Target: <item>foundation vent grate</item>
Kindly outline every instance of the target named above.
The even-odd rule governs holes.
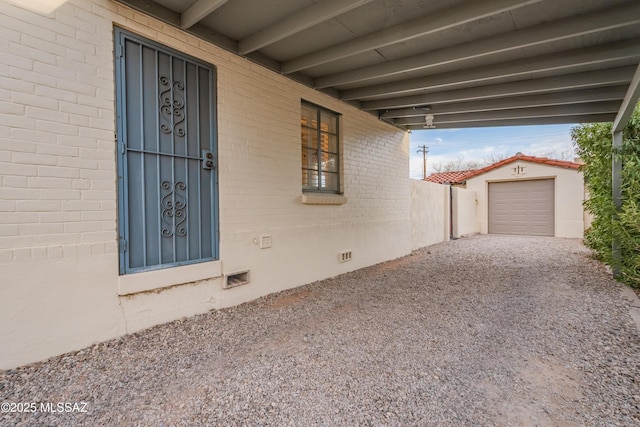
[[[225,274],[224,279],[224,288],[227,289],[243,285],[248,284],[250,280],[249,274],[249,270],[238,272],[227,274]]]
[[[352,251],[348,250],[350,251],[345,251],[339,252],[338,257],[338,262],[342,263],[346,262],[351,261],[352,257]]]

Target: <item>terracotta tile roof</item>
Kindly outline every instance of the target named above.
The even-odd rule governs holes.
[[[465,176],[476,171],[474,170],[465,170],[461,171],[451,171],[447,172],[433,173],[424,179],[427,181],[442,184],[445,183],[455,183],[463,181],[465,178]]]
[[[570,161],[561,160],[539,157],[523,155],[522,153],[518,153],[518,154],[488,166],[471,172],[463,177],[462,181],[482,174],[510,163],[517,161],[524,161],[559,167],[578,170],[581,164]]]
[[[580,163],[562,160],[531,156],[519,153],[513,156],[480,169],[474,170],[468,170],[434,173],[428,176],[425,180],[431,182],[443,184],[444,183],[450,183],[454,184],[461,183],[468,179],[482,174],[505,165],[519,160],[524,161],[577,170],[581,165]]]

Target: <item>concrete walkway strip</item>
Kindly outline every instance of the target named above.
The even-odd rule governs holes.
[[[266,297],[247,304],[174,322],[45,361],[0,373],[0,426],[66,425],[269,426],[638,426],[640,422],[640,334],[636,326],[640,303],[619,285],[579,240],[509,236],[473,236],[420,249],[409,256]]]

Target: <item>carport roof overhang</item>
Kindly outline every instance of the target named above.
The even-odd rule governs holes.
[[[367,111],[383,120],[405,129],[424,129],[429,121],[437,128],[569,123],[614,122],[616,127],[624,126],[640,96],[640,1],[629,0],[272,0],[119,0],[124,4],[149,14],[273,70]]]

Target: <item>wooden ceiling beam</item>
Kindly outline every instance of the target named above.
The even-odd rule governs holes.
[[[380,110],[415,107],[445,103],[461,102],[485,99],[526,95],[610,86],[628,85],[637,67],[629,66],[552,77],[468,88],[402,97],[363,102],[361,107],[365,110]]]
[[[522,96],[475,101],[432,105],[426,109],[419,107],[388,110],[381,114],[379,118],[386,119],[405,118],[417,116],[422,118],[428,112],[436,115],[453,114],[488,111],[507,109],[552,106],[583,103],[594,103],[606,101],[616,101],[620,104],[627,90],[627,86],[613,86],[570,91],[546,93],[535,95]]]
[[[560,116],[516,119],[509,119],[481,121],[463,122],[445,123],[437,124],[434,129],[447,129],[470,128],[490,127],[539,125],[562,124],[592,123],[607,122],[611,122],[616,114],[606,113],[608,114],[593,114]],[[428,130],[422,125],[413,125],[404,127],[409,130]]]
[[[626,5],[576,16],[519,30],[480,40],[465,43],[443,49],[380,64],[325,76],[316,79],[316,88],[334,87],[403,73],[411,71],[422,70],[442,65],[460,62],[474,58],[479,58],[493,54],[515,50],[611,29],[640,24],[640,2],[633,2]]]
[[[220,7],[225,4],[229,0],[199,0],[180,15],[180,28],[187,29],[191,27]]]
[[[238,49],[239,53],[244,55],[291,36],[323,22],[366,4],[373,0],[324,0],[318,2],[311,6],[301,10],[254,34],[238,42]]]
[[[575,104],[511,109],[440,115],[433,111],[434,117],[433,123],[437,126],[438,124],[449,123],[514,119],[530,119],[544,117],[571,116],[579,115],[600,114],[615,114],[618,110],[620,103],[619,101],[607,101],[603,102]],[[422,117],[401,118],[395,120],[394,123],[401,126],[424,124],[424,116]]]
[[[282,71],[287,74],[348,57],[361,53],[441,31],[486,17],[541,1],[541,0],[472,0],[462,5],[458,5],[434,12],[428,16],[419,18],[359,37],[355,39],[296,58],[283,62]]]
[[[517,76],[529,76],[535,73],[573,69],[582,66],[598,64],[632,58],[640,58],[640,39],[632,39],[623,41],[534,57],[478,67],[395,82],[343,91],[340,97],[345,100],[352,100],[356,99],[365,100],[372,97],[386,97],[410,94],[415,92],[438,89],[470,83],[478,84],[501,78]]]
[[[624,129],[632,114],[636,105],[637,105],[640,98],[640,64],[639,64],[630,83],[626,94],[614,121],[613,128],[613,132],[618,132]]]

